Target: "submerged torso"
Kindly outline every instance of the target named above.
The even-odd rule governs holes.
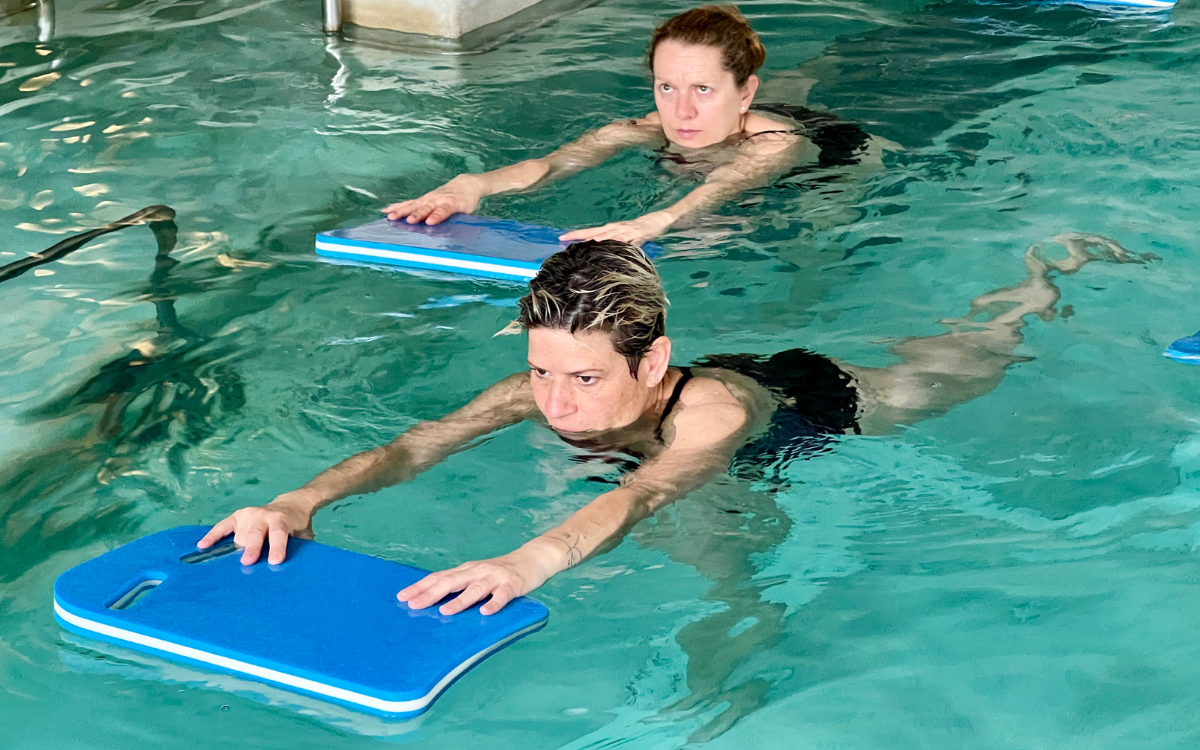
[[[824,168],[856,164],[871,138],[856,125],[838,120],[835,116],[801,106],[769,103],[752,105],[750,110],[757,115],[755,128],[734,134],[720,143],[700,148],[689,148],[672,143],[662,136],[654,152],[658,161],[670,174],[702,180],[717,168],[734,163],[743,153],[741,146],[758,138],[783,135],[794,137],[797,145],[783,158],[782,171],[810,168]]]

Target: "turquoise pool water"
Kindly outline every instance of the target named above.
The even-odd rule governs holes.
[[[493,657],[451,688],[422,721],[390,725],[247,692],[246,685],[65,638],[51,616],[51,582],[66,568],[154,529],[215,520],[242,504],[265,502],[339,459],[457,405],[523,361],[523,340],[490,335],[510,320],[519,288],[324,264],[311,253],[314,232],[369,217],[388,198],[418,194],[462,170],[490,168],[538,153],[609,119],[648,111],[641,45],[655,21],[691,4],[605,0],[479,56],[447,57],[333,44],[320,36],[317,4],[127,1],[58,7],[58,39],[38,47],[30,25],[0,26],[0,264],[19,259],[73,233],[160,202],[178,211],[177,264],[154,275],[154,239],[144,227],[126,230],[0,287],[0,744],[15,749],[210,747],[363,748],[398,742],[426,747],[667,748],[710,738],[712,748],[1189,748],[1199,741],[1200,370],[1161,357],[1167,343],[1200,327],[1195,227],[1200,195],[1200,14],[1190,2],[1165,15],[1108,14],[1072,7],[972,2],[744,2],[769,49],[765,98],[825,106],[898,145],[879,170],[835,193],[781,187],[761,190],[663,242],[672,334],[681,361],[710,353],[806,347],[867,366],[889,364],[888,341],[936,334],[977,295],[1021,280],[1024,249],[1066,230],[1099,233],[1162,260],[1146,266],[1095,264],[1059,281],[1061,316],[1029,323],[1019,362],[992,393],[888,438],[846,438],[831,453],[784,467],[777,487],[717,482],[643,525],[617,550],[558,577],[537,593],[552,611],[549,628]],[[508,551],[605,488],[552,435],[519,426],[449,460],[412,483],[327,509],[315,522],[321,541],[432,568]],[[488,214],[566,227],[629,217],[688,188],[639,152],[548,189],[486,203]],[[752,510],[712,521],[714,507]]]

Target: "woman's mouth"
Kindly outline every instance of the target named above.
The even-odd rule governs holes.
[[[685,140],[691,140],[701,131],[690,129],[677,129],[675,132],[680,139]]]

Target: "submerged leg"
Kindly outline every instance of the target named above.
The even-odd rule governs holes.
[[[689,742],[703,742],[722,734],[739,719],[765,705],[772,682],[752,673],[735,676],[736,671],[747,669],[756,655],[766,652],[781,641],[784,633],[786,605],[765,600],[766,589],[778,582],[755,580],[759,570],[756,559],[773,549],[788,536],[792,523],[771,492],[756,491],[739,482],[712,485],[691,495],[686,506],[676,506],[673,514],[661,514],[658,524],[635,535],[640,544],[664,550],[673,560],[692,566],[713,584],[701,599],[723,605],[720,610],[684,626],[675,637],[687,657],[686,678],[688,695],[659,712],[660,720],[685,720],[727,704],[690,735]]]
[[[1067,249],[1067,258],[1055,262],[1044,258],[1038,245],[1030,247],[1024,256],[1028,277],[1019,284],[990,292],[973,300],[967,316],[941,321],[952,330],[938,336],[903,339],[888,350],[901,358],[901,362],[883,369],[842,365],[857,379],[864,409],[859,421],[864,434],[880,434],[892,431],[896,425],[909,424],[947,412],[955,406],[988,393],[999,384],[1007,367],[1014,362],[1031,360],[1012,353],[1022,341],[1027,316],[1036,315],[1045,320],[1053,319],[1061,293],[1051,279],[1051,274],[1072,275],[1089,262],[1144,263],[1158,258],[1150,254],[1135,255],[1114,241],[1096,235],[1066,234],[1052,238]],[[984,312],[992,314],[987,320],[975,320]]]

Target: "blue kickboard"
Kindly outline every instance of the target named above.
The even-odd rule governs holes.
[[[566,230],[465,214],[456,214],[445,221],[433,226],[381,219],[355,227],[321,232],[315,237],[316,254],[328,258],[422,269],[509,280],[529,281],[536,275],[543,261],[570,244],[557,240]],[[652,258],[662,253],[661,248],[650,242],[642,248]]]
[[[1200,364],[1200,332],[1191,336],[1179,339],[1174,342],[1164,351],[1164,355],[1178,361],[1191,364]]]
[[[1156,10],[1160,11],[1173,9],[1176,4],[1175,0],[1042,0],[1043,4],[1050,5],[1076,5],[1101,10],[1134,10],[1139,11]]]
[[[482,615],[477,606],[453,616],[442,616],[435,607],[415,611],[395,598],[398,591],[428,574],[424,570],[309,541],[289,539],[286,562],[274,566],[262,560],[251,566],[240,565],[240,553],[228,539],[203,552],[194,547],[209,527],[188,525],[148,535],[61,573],[54,585],[54,615],[64,629],[206,669],[231,673],[391,719],[419,715],[462,673],[489,655],[545,625],[549,611],[538,601],[521,596],[495,615]]]

